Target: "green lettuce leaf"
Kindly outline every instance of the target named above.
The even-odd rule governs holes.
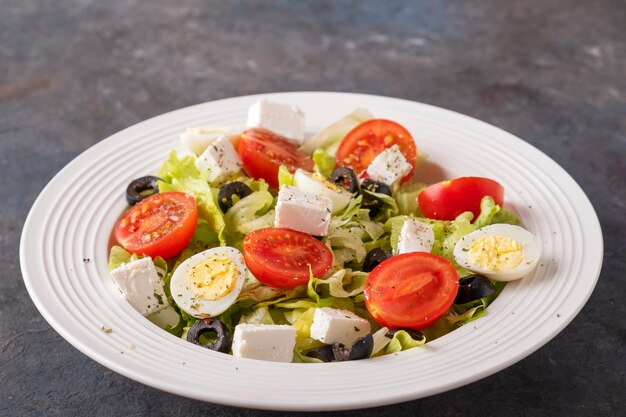
[[[513,212],[505,208],[501,208],[497,213],[495,213],[491,219],[490,224],[504,223],[508,224],[517,225],[521,224],[519,217]]]
[[[335,168],[336,164],[335,158],[327,153],[324,149],[319,148],[314,151],[312,156],[314,163],[314,171],[322,176],[327,179]]]
[[[112,246],[110,252],[108,264],[108,270],[111,271],[126,263],[139,259],[138,256],[130,253],[120,246]]]
[[[281,165],[279,168],[278,174],[278,178],[279,188],[282,188],[282,186],[287,185],[291,186],[295,185],[295,183],[294,174],[290,173],[286,166]]]
[[[399,187],[394,194],[394,197],[397,203],[399,215],[412,215],[418,217],[422,217],[417,198],[420,192],[428,186],[424,183],[417,183],[409,182]]]
[[[380,211],[375,217],[374,220],[384,223],[390,218],[398,215],[399,211],[399,208],[395,198],[391,196],[385,194],[379,193],[375,193],[365,189],[360,190],[363,194],[371,199],[377,199],[383,203],[383,207]]]
[[[242,315],[238,324],[245,323],[260,325],[271,325],[275,323],[269,311],[268,306],[262,306],[252,310],[249,314]]]
[[[305,142],[301,149],[303,151],[310,154],[317,148],[327,148],[331,155],[335,157],[336,148],[339,143],[350,131],[363,122],[375,118],[368,110],[358,108],[350,114],[333,123]]]
[[[266,183],[261,180],[259,189],[235,203],[227,212],[224,216],[226,227],[225,229],[226,239],[231,246],[241,249],[244,236],[260,228],[268,227],[272,227],[274,223],[273,211],[269,212],[274,202],[272,194],[268,191],[268,187]]]
[[[397,253],[398,247],[398,240],[399,242],[401,228],[408,216],[395,216],[388,219],[385,224],[385,228],[389,235],[389,239],[391,248],[393,253]]]
[[[310,278],[308,285],[311,289],[312,287],[316,293],[323,288],[326,287],[326,293],[332,297],[341,298],[345,298],[352,297],[363,292],[364,287],[368,274],[367,272],[359,271],[353,271],[349,269],[341,269],[326,279]],[[319,296],[313,296],[314,298],[318,298]]]
[[[408,333],[404,330],[400,330],[396,332],[386,348],[386,354],[396,353],[405,350],[424,345],[426,341],[425,337],[420,340],[416,340],[412,339]]]
[[[373,340],[373,347],[372,352],[370,356],[373,357],[378,356],[380,352],[380,354],[384,354],[384,350],[386,346],[390,343],[392,339],[385,336],[390,329],[386,327],[383,327],[378,330],[372,334]]]

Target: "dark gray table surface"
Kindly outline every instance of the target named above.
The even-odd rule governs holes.
[[[180,107],[221,98],[263,92],[309,90],[350,91],[399,97],[437,105],[476,117],[516,134],[551,156],[577,180],[595,206],[604,231],[605,264],[593,295],[578,317],[545,347],[509,368],[474,384],[429,398],[369,410],[335,413],[354,416],[395,415],[462,416],[625,416],[626,226],[626,3],[615,1],[532,1],[304,2],[106,1],[85,0],[0,0],[0,416],[125,416],[162,415],[185,416],[278,415],[282,413],[231,408],[189,400],[138,384],[110,371],[77,351],[48,325],[31,302],[20,276],[18,245],[23,222],[38,193],[59,169],[92,144],[136,122]]]

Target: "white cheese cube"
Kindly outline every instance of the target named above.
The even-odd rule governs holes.
[[[403,224],[400,233],[397,250],[398,254],[401,254],[413,252],[431,252],[435,238],[432,226],[414,219],[406,219]]]
[[[232,144],[226,136],[222,135],[208,146],[204,152],[199,156],[195,163],[197,168],[201,171],[209,170],[209,176],[208,178],[210,182],[221,182],[240,171],[242,163],[237,152]]]
[[[275,210],[275,227],[280,228],[288,228],[310,234],[316,236],[326,236],[328,232],[333,206],[332,200],[327,197],[304,191],[301,190],[294,186],[283,186],[278,193],[278,198]]]
[[[296,341],[296,330],[293,326],[287,325],[258,325],[243,323],[245,324],[239,324],[235,327],[232,348],[233,355],[239,357],[262,360],[277,362],[292,362],[293,358],[293,351]]]
[[[221,136],[227,133],[230,129],[226,127],[216,126],[201,126],[197,127],[188,127],[185,132],[181,133],[179,137],[183,147],[195,155],[200,155],[208,146],[211,143]]]
[[[343,310],[328,308],[316,308],[314,315],[313,322],[310,329],[310,336],[315,339],[327,344],[340,343],[347,347],[351,347],[354,342],[359,338],[365,336],[371,332],[371,324],[366,320],[347,310]]]
[[[298,144],[302,144],[305,138],[305,118],[304,114],[298,107],[286,104],[273,102],[263,98],[248,109],[247,128],[260,128],[268,130],[293,141]]]
[[[392,147],[388,148],[376,156],[372,161],[366,170],[369,176],[372,180],[379,181],[391,186],[397,181],[410,173],[413,167],[407,160],[397,145],[393,145]]]
[[[133,307],[143,315],[146,316],[161,310],[169,306],[167,298],[164,291],[162,278],[159,276],[152,260],[149,256],[124,264],[111,271],[110,275],[125,298]]]

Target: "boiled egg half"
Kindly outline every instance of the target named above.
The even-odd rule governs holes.
[[[529,274],[536,268],[540,254],[540,249],[532,234],[522,227],[508,224],[494,224],[479,229],[462,237],[456,244],[454,250],[454,256],[459,265],[473,272],[481,274],[493,280],[500,281],[511,281],[519,279]]]
[[[312,174],[298,168],[295,173],[294,178],[295,186],[300,190],[328,197],[333,203],[332,213],[334,214],[339,212],[345,208],[353,197],[351,193],[339,186],[329,181],[321,175],[317,174]]]
[[[229,308],[236,300],[244,284],[247,270],[242,253],[234,248],[225,246],[213,248],[199,253],[186,260],[174,271],[170,285],[171,294],[179,307],[187,313],[195,317],[202,318],[212,317],[220,314]]]

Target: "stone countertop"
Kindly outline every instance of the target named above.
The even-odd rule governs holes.
[[[446,2],[432,1],[400,2],[354,1],[302,2],[133,1],[101,2],[90,0],[4,0],[0,1],[0,307],[0,416],[119,416],[166,415],[183,416],[280,415],[284,414],[226,407],[181,398],[138,384],[109,370],[77,351],[51,328],[34,307],[24,287],[20,272],[18,248],[21,228],[30,207],[45,184],[70,160],[98,141],[141,120],[188,105],[233,96],[276,91],[320,90],[357,92],[399,97],[437,105],[476,117],[525,139],[560,163],[584,189],[596,209],[604,231],[605,257],[602,274],[588,304],[567,328],[539,351],[505,370],[463,388],[424,399],[369,410],[341,412],[334,415],[371,416],[422,415],[437,416],[616,416],[626,409],[625,358],[626,185],[626,3],[605,0],[481,1]]]

